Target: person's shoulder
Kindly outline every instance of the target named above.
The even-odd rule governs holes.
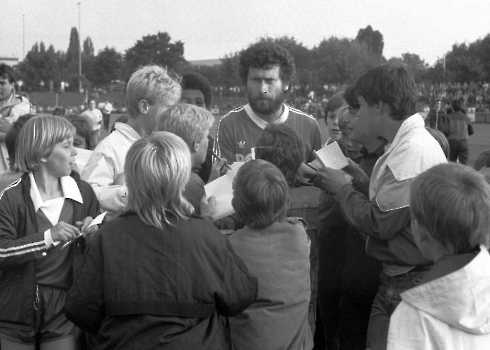
[[[230,121],[234,119],[235,118],[240,118],[241,115],[246,114],[245,108],[244,107],[246,106],[242,106],[235,108],[230,111],[223,116],[220,121]]]
[[[7,181],[10,183],[6,184],[6,187],[0,190],[0,200],[4,198],[5,197],[16,196],[20,193],[22,184],[22,180],[25,179],[22,175],[21,173],[19,176],[16,176],[16,179],[10,179],[13,181]]]
[[[289,106],[288,107],[290,115],[294,116],[296,118],[300,118],[302,119],[311,121],[316,123],[316,119],[311,115],[293,107]]]

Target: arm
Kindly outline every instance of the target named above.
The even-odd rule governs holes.
[[[235,163],[236,158],[234,152],[234,143],[233,139],[234,132],[230,126],[226,121],[224,116],[220,121],[218,125],[218,131],[215,146],[219,156],[226,159],[229,164]]]
[[[103,265],[102,263],[100,235],[96,235],[93,244],[89,245],[89,248],[84,257],[83,266],[73,286],[68,293],[65,308],[65,316],[83,330],[96,334],[99,330],[102,322],[105,317],[103,285]]]
[[[389,240],[398,232],[409,225],[411,217],[409,207],[387,211],[382,211],[374,201],[370,201],[365,195],[355,190],[352,186],[347,184],[343,186],[337,194],[336,197],[340,204],[343,215],[349,224],[363,233],[380,240]]]
[[[8,193],[4,193],[0,201],[0,270],[19,265],[28,263],[42,257],[47,250],[44,238],[44,232],[35,233],[29,234],[23,237],[19,237],[19,233],[22,225],[28,225],[31,223],[25,221],[20,224],[17,214],[20,211],[18,203],[11,203]]]
[[[222,237],[226,242],[226,252],[223,275],[222,288],[219,292],[215,293],[216,308],[219,314],[229,317],[235,316],[242,312],[254,302],[257,296],[258,290],[258,282],[256,278],[250,276],[247,268],[241,259],[236,255],[227,238]]]
[[[315,123],[316,125],[314,128],[312,142],[312,149],[308,155],[307,156],[307,162],[310,162],[316,159],[313,153],[313,150],[317,150],[321,148],[322,147],[321,140],[321,135],[320,130],[318,124],[315,119]]]
[[[124,185],[115,185],[115,176],[116,178],[114,160],[110,157],[102,153],[94,151],[83,171],[82,178],[89,183],[92,187],[103,211],[108,211],[111,213],[120,213],[125,206],[127,199],[127,187]]]

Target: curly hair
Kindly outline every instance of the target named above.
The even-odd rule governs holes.
[[[261,42],[253,45],[248,48],[240,54],[240,60],[239,74],[244,84],[246,84],[248,76],[249,68],[272,69],[272,67],[276,65],[280,67],[280,77],[283,82],[291,82],[294,77],[296,69],[294,63],[294,59],[286,49],[278,44],[270,42]]]
[[[207,109],[211,108],[212,98],[212,88],[211,84],[207,78],[202,75],[198,73],[192,72],[182,73],[182,79],[181,84],[182,90],[191,89],[197,90],[201,91],[204,97],[205,103]]]

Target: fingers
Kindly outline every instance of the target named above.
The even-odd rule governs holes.
[[[80,234],[80,230],[77,227],[62,221],[60,221],[52,228],[51,229],[51,236],[53,241],[61,241],[65,242],[71,240],[75,238]]]
[[[200,210],[202,216],[212,216],[215,210],[216,202],[216,197],[212,196],[208,198],[205,196],[201,197]]]

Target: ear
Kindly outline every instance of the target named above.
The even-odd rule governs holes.
[[[286,84],[285,82],[284,91],[285,92],[287,92],[289,89],[289,82],[287,82]]]
[[[149,105],[147,101],[143,99],[138,102],[138,108],[141,114],[147,114],[148,113]]]
[[[195,153],[199,151],[201,143],[200,141],[196,142],[193,142],[192,145],[191,149],[191,153]]]

